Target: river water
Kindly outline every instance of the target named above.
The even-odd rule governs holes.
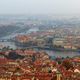
[[[47,52],[48,55],[58,57],[58,56],[61,57],[65,57],[70,56],[68,57],[80,56],[80,52],[75,52],[69,51],[71,52],[63,51],[62,52],[60,51],[61,52],[58,51],[46,50],[43,51]],[[12,42],[0,42],[0,45],[9,46],[10,46],[10,48],[16,49],[18,47]],[[37,48],[36,50],[38,50]]]
[[[12,42],[0,42],[0,45],[2,45],[6,47],[9,46],[11,48],[16,49],[17,48],[15,44]]]
[[[65,57],[70,56],[68,57],[80,56],[80,53],[79,52],[75,52],[69,51],[71,52],[63,51],[50,51],[46,50],[46,51],[50,56],[61,57]]]

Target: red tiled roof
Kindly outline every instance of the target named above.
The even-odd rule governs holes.
[[[7,63],[9,61],[5,58],[0,58],[0,65],[3,64]]]
[[[32,50],[25,50],[24,53],[27,54],[35,54],[36,52]]]

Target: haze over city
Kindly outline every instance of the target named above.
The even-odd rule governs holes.
[[[56,14],[61,15],[59,14],[64,15],[79,15],[80,11],[80,0],[0,0],[0,14]]]
[[[80,80],[80,0],[0,0],[0,80]]]

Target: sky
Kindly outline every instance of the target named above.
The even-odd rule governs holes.
[[[80,0],[0,0],[0,14],[65,14],[63,15],[68,14],[77,14],[75,15],[80,14]]]

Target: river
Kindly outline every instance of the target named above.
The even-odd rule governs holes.
[[[58,56],[65,57],[70,56],[68,57],[80,56],[80,53],[79,52],[75,52],[69,51],[70,52],[64,51],[59,51],[49,50],[45,50],[43,51],[47,52],[48,55],[58,57]],[[10,48],[16,49],[18,47],[12,42],[0,42],[0,45],[9,46],[10,46]],[[35,49],[38,50],[40,49]]]

